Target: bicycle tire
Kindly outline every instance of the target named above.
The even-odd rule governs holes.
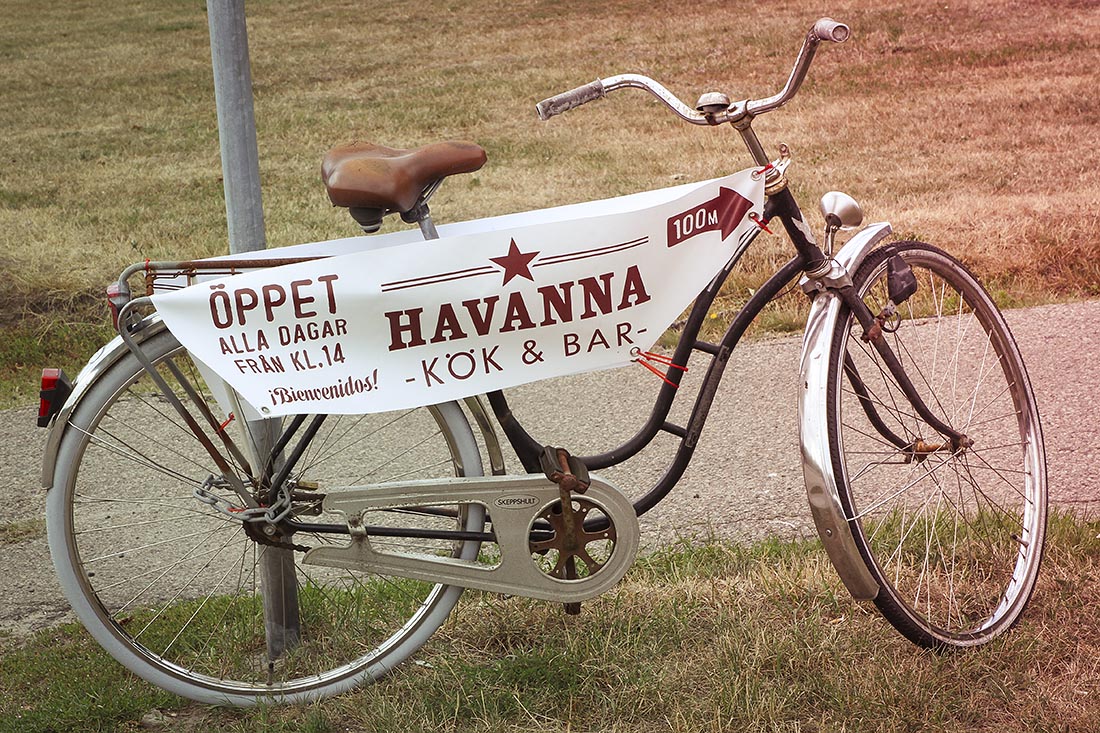
[[[300,637],[291,650],[272,660],[264,627],[260,560],[269,549],[246,536],[243,523],[197,499],[193,489],[220,471],[130,354],[106,371],[73,410],[60,446],[53,484],[47,496],[48,542],[62,588],[86,629],[116,659],[139,676],[173,693],[205,703],[245,706],[261,702],[299,702],[328,696],[381,676],[422,646],[447,618],[463,589],[301,564],[301,551],[277,550],[294,559],[295,605],[283,608],[298,612]],[[318,493],[329,487],[362,485],[387,480],[482,474],[479,450],[462,410],[455,402],[424,409],[381,415],[330,416],[311,441],[294,477],[298,491]],[[191,359],[168,331],[147,339],[142,348],[186,402],[183,382],[188,381],[200,397],[186,404],[198,414],[200,401],[223,419]],[[479,530],[484,526],[484,510],[452,507],[451,517],[415,517],[415,521],[439,528]],[[473,559],[478,553],[478,542],[421,541],[416,550]],[[292,540],[301,547],[323,542],[347,543],[347,536],[297,535]],[[340,516],[297,517],[302,521],[340,523]],[[407,516],[386,515],[380,522],[409,523]],[[246,480],[240,460],[227,456],[232,468]]]
[[[1046,461],[1039,417],[1025,366],[1003,316],[976,277],[950,255],[922,242],[901,242],[873,251],[857,270],[853,286],[875,315],[888,303],[887,264],[896,256],[911,268],[919,287],[884,324],[884,336],[932,413],[974,441],[973,446],[956,449],[917,416],[848,308],[841,306],[830,352],[826,415],[831,458],[841,503],[864,564],[881,587],[874,603],[896,630],[918,645],[939,650],[984,644],[1010,628],[1020,617],[1034,589],[1042,557],[1047,515]]]

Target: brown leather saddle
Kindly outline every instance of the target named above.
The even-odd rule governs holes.
[[[365,142],[358,142],[334,148],[325,155],[322,164],[322,177],[333,205],[346,208],[366,232],[377,231],[386,212],[400,212],[404,221],[415,222],[428,212],[419,210],[441,180],[451,175],[476,171],[486,163],[486,154],[483,148],[471,142],[447,141],[408,150],[392,148]]]

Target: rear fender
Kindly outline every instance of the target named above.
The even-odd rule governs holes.
[[[131,352],[120,336],[117,336],[96,352],[82,369],[75,379],[72,392],[56,416],[51,426],[44,453],[42,472],[42,485],[47,490],[53,486],[56,463],[60,446],[65,433],[70,429],[69,418],[77,405],[86,394],[109,369]],[[163,331],[166,325],[154,314],[141,321],[132,335],[139,344]]]

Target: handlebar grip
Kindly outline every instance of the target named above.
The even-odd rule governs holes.
[[[827,17],[818,20],[814,25],[811,32],[818,40],[842,43],[848,40],[851,34],[850,27],[844,24]]]
[[[538,103],[535,108],[541,120],[545,121],[551,117],[607,95],[601,79],[593,82],[554,96]]]

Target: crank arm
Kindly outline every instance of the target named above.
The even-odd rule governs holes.
[[[454,478],[391,483],[330,492],[324,500],[324,510],[345,514],[353,541],[345,547],[317,546],[303,556],[303,564],[350,569],[559,602],[578,602],[597,596],[617,584],[634,560],[639,544],[640,530],[633,506],[616,488],[594,475],[582,499],[596,505],[610,519],[616,530],[616,539],[610,555],[598,571],[579,579],[557,579],[541,569],[531,547],[531,531],[536,519],[546,509],[560,500],[560,488],[540,474],[514,476]],[[459,558],[381,549],[356,528],[365,525],[364,515],[372,511],[453,504],[480,505],[492,513],[492,529],[496,537],[500,558],[492,564]]]

